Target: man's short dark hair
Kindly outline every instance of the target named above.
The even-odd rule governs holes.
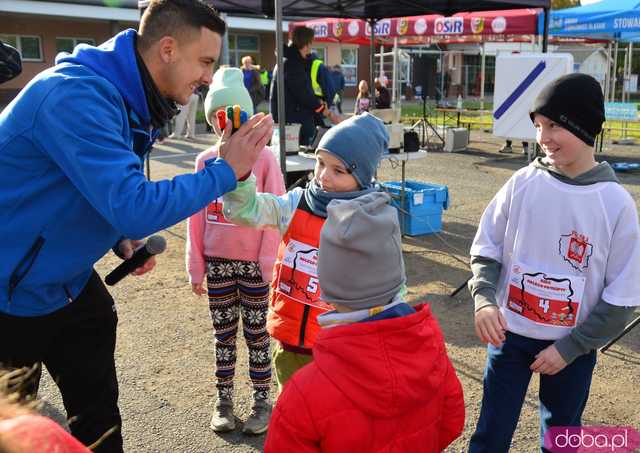
[[[299,26],[294,29],[292,36],[292,43],[297,49],[301,49],[307,45],[309,45],[313,42],[314,36],[314,30],[308,27],[303,26]]]
[[[151,0],[140,21],[139,32],[139,44],[144,50],[165,36],[171,36],[177,39],[183,38],[191,32],[199,32],[202,26],[222,36],[226,31],[226,24],[213,7],[201,0]]]

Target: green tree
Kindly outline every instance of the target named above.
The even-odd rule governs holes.
[[[571,7],[580,6],[580,0],[551,0],[551,9],[556,10],[567,8]]]

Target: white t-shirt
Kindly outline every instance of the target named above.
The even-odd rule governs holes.
[[[640,306],[640,231],[635,201],[622,186],[614,182],[600,182],[584,186],[571,185],[562,182],[544,170],[529,166],[517,171],[495,196],[483,214],[477,233],[470,251],[471,255],[490,258],[502,264],[496,295],[498,304],[508,323],[508,330],[530,338],[555,340],[566,336],[572,328],[584,320],[601,298],[609,304],[620,306]]]

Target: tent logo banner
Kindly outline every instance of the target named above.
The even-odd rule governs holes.
[[[391,33],[391,19],[384,19],[375,23],[374,32],[376,36],[389,36]],[[368,22],[365,27],[365,35],[370,37],[371,33],[371,27]]]
[[[314,37],[317,38],[325,38],[329,36],[329,27],[327,23],[325,22],[317,22],[319,23],[314,23],[309,26],[314,30]]]
[[[357,36],[359,34],[360,30],[359,24],[357,20],[353,20],[349,22],[348,29],[348,34],[353,37]]]
[[[434,27],[434,33],[438,35],[448,35],[463,34],[464,30],[464,19],[460,17],[443,17],[435,20]]]
[[[606,28],[606,22],[582,22],[577,19],[579,18],[561,18],[557,20],[553,20],[550,26],[550,30],[555,30],[561,32],[578,32],[582,31],[585,32],[604,31]]]
[[[340,38],[342,35],[344,31],[344,24],[341,22],[337,22],[333,24],[333,33],[336,38]]]
[[[472,17],[470,21],[470,25],[472,33],[477,34],[479,34],[483,32],[484,28],[484,18],[482,17]]]
[[[507,27],[507,23],[506,18],[502,16],[497,16],[499,17],[494,18],[491,24],[492,29],[495,34],[503,34]]]
[[[614,19],[613,24],[613,28],[622,30],[627,29],[635,29],[640,27],[640,18],[636,17],[623,17]]]
[[[564,25],[564,18],[552,17],[551,18],[549,24],[549,29],[562,29]]]
[[[402,18],[397,21],[397,32],[400,36],[404,35],[408,32],[409,26],[409,22],[407,18]]]
[[[426,33],[428,28],[427,22],[424,18],[420,18],[418,19],[417,19],[414,25],[414,30],[416,34],[421,35],[425,34]]]

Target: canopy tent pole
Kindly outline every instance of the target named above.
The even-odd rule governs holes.
[[[550,10],[547,6],[544,9],[544,17],[543,34],[542,51],[543,53],[547,53],[548,44],[549,26],[549,20]]]
[[[612,71],[611,84],[610,98],[610,102],[615,102],[616,78],[617,80],[617,66],[618,46],[618,42],[616,39],[614,46],[613,67]]]
[[[396,108],[396,103],[400,98],[399,92],[397,94],[398,88],[398,73],[397,75],[398,69],[398,38],[394,38],[393,53],[393,64],[392,87],[392,105]]]
[[[629,92],[631,80],[632,66],[633,44],[631,41],[628,45],[627,56],[627,71],[625,77],[625,81],[627,81],[625,84],[625,93],[626,95],[625,102],[629,102],[630,98],[630,90]]]
[[[628,46],[625,50],[624,58],[623,63],[623,74],[621,92],[621,100],[622,102],[626,102],[627,93],[626,90],[626,85],[628,66],[628,59],[629,53]]]
[[[630,94],[629,92],[631,75],[631,66],[632,44],[633,43],[629,42],[626,52],[625,59],[625,64],[623,82],[622,93],[622,102],[629,102]],[[627,129],[628,123],[625,121],[623,124],[623,138],[627,138]]]
[[[370,26],[370,83],[369,87],[370,93],[370,109],[375,108],[375,87],[374,83],[375,73],[374,75],[375,67],[375,29],[376,19],[368,19]]]
[[[284,43],[282,25],[282,0],[274,0],[276,27],[276,37],[277,81],[277,95],[278,117],[279,143],[280,167],[283,175],[286,179],[286,129],[285,120],[284,79],[283,56]]]
[[[628,75],[629,85],[630,87],[630,83],[632,71],[632,67],[633,47],[633,42],[629,42],[629,54],[628,71]],[[628,102],[630,99],[630,94],[631,93],[627,92]]]
[[[485,81],[486,61],[485,63],[486,57],[486,53],[485,44],[483,41],[481,44],[481,67],[480,90],[480,109],[484,111],[485,93]]]
[[[611,91],[611,40],[607,44],[607,71],[604,77],[604,98],[605,102],[609,102],[609,94]]]
[[[379,76],[382,80],[382,76],[384,72],[384,44],[382,43],[380,44],[379,57],[379,69],[378,78]]]
[[[440,67],[440,104],[442,105],[446,99],[445,92],[445,85],[444,81],[445,77],[445,58],[446,56],[440,47],[438,46],[440,53],[439,57]]]
[[[222,45],[220,63],[222,65],[230,65],[229,56],[229,33],[224,33],[222,37]],[[227,21],[227,13],[221,13],[220,15],[222,19],[226,24]]]

